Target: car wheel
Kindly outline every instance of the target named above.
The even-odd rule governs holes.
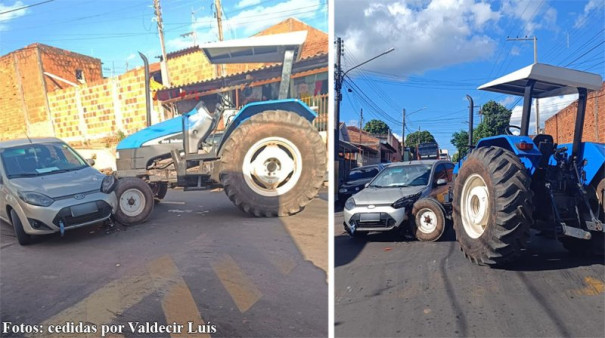
[[[15,233],[17,239],[20,245],[26,245],[31,244],[32,240],[32,236],[28,234],[25,232],[22,224],[17,214],[14,210],[11,210],[10,213],[11,222],[13,226]]]
[[[141,179],[132,177],[122,178],[118,181],[116,192],[118,200],[118,207],[114,217],[120,223],[126,225],[132,225],[145,222],[149,218],[154,207],[154,195],[150,186]]]
[[[416,202],[413,207],[412,213],[414,216],[415,229],[414,229],[416,238],[420,241],[437,241],[443,235],[445,228],[445,215],[443,209],[439,203],[432,199],[421,199]]]

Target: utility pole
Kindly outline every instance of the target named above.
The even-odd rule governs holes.
[[[170,80],[167,65],[167,59],[164,40],[163,28],[163,24],[161,15],[160,0],[154,0],[154,6],[156,17],[157,26],[158,30],[161,47],[162,56],[161,67],[162,82],[164,86],[170,86]]]
[[[534,56],[534,64],[538,64],[537,49],[537,38],[535,35],[532,37],[518,38],[507,38],[507,41],[528,41],[532,40],[533,42]],[[541,133],[540,132],[540,128],[539,107],[539,99],[535,97],[536,107],[536,135]]]
[[[222,15],[222,13],[221,0],[215,0],[215,8],[216,12],[215,14],[217,21],[218,31],[218,35],[219,41],[223,41],[224,37],[223,36]],[[219,70],[219,76],[223,76],[225,73],[224,63],[220,65],[217,65],[217,69]]]
[[[338,161],[339,155],[339,141],[340,107],[340,103],[342,99],[341,89],[342,87],[342,79],[341,58],[343,51],[342,39],[338,36],[336,43],[336,52],[335,79],[335,127],[334,131],[335,161]]]
[[[360,113],[359,130],[359,155],[361,158],[361,151],[362,135],[363,117],[363,108],[361,108]]]
[[[404,161],[405,145],[405,137],[406,117],[406,110],[407,109],[403,108],[402,113],[402,132],[401,151],[401,161]]]

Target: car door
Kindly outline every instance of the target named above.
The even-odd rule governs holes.
[[[452,174],[448,175],[448,169],[445,163],[439,163],[436,167],[432,179],[432,189],[429,195],[441,203],[444,203],[450,201],[447,197],[449,190],[449,184],[451,181]],[[437,181],[441,179],[446,180],[446,184],[437,185]]]
[[[8,217],[9,217],[6,213],[6,197],[8,193],[5,183],[6,182],[6,178],[4,175],[3,166],[1,158],[0,159],[0,219],[4,220],[4,221],[8,222]]]

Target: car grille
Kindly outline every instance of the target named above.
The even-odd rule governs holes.
[[[350,220],[350,222],[354,222],[357,228],[389,228],[395,226],[396,221],[387,213],[380,213],[380,220],[375,222],[360,222],[361,214],[358,213],[353,215]]]
[[[66,207],[60,210],[56,216],[53,220],[53,224],[59,226],[60,221],[63,220],[64,225],[66,228],[69,227],[106,218],[110,215],[112,210],[111,206],[107,203],[103,201],[96,201],[97,211],[92,213],[87,214],[76,217],[72,217],[71,207]]]

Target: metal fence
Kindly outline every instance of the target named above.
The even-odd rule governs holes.
[[[321,95],[306,97],[300,100],[304,102],[315,111],[319,114],[313,123],[318,131],[328,131],[328,114],[329,94],[321,94]]]

